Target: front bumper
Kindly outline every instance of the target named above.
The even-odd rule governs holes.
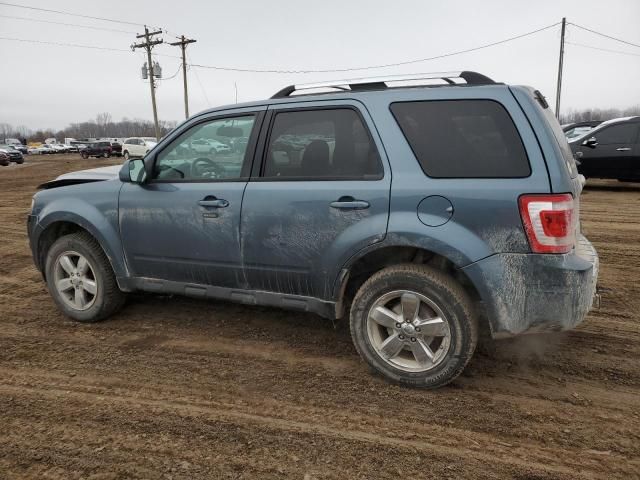
[[[597,253],[591,244],[584,236],[580,236],[576,248],[570,254],[497,254],[474,263],[463,269],[480,293],[494,338],[506,337],[524,333],[565,330],[572,328],[581,323],[594,304],[599,305],[599,297],[596,291],[599,262]]]
[[[43,267],[40,263],[37,252],[37,238],[41,232],[38,223],[38,219],[37,215],[28,214],[27,219],[27,230],[29,245],[32,255],[33,260],[36,267],[42,272]]]

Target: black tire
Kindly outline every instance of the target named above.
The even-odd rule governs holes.
[[[83,159],[87,159],[89,158],[87,154],[84,151],[82,154],[81,152],[81,156]]]
[[[99,244],[92,236],[85,232],[64,235],[55,241],[47,253],[45,264],[45,271],[48,290],[60,310],[67,316],[77,321],[85,323],[91,323],[103,320],[117,312],[124,304],[126,296],[118,287],[113,270],[104,252]],[[87,310],[76,310],[65,303],[55,286],[55,274],[54,269],[57,259],[64,253],[69,251],[76,252],[84,256],[88,261],[92,268],[97,286],[97,291],[92,305]]]
[[[125,160],[129,160],[130,158],[129,152],[127,151],[126,150],[123,154]]]
[[[353,342],[359,354],[376,373],[380,374],[389,381],[407,386],[433,389],[445,385],[455,379],[463,370],[473,355],[478,340],[478,323],[472,302],[463,288],[450,276],[427,265],[404,264],[386,268],[373,275],[360,287],[351,305],[350,323]],[[399,290],[409,290],[420,294],[432,301],[444,314],[450,330],[450,341],[448,350],[440,362],[430,369],[423,372],[409,372],[395,367],[382,358],[372,345],[367,331],[368,314],[375,302],[384,295]]]

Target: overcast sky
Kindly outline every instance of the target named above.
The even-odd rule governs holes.
[[[187,48],[193,63],[249,68],[324,69],[384,64],[434,56],[497,41],[559,22],[564,15],[570,21],[640,45],[640,0],[574,1],[541,0],[529,1],[497,0],[419,1],[313,1],[207,1],[185,0],[173,2],[111,0],[107,2],[15,0],[11,3],[151,24],[198,40]],[[149,87],[140,77],[143,53],[92,50],[0,40],[0,51],[3,62],[0,95],[0,122],[37,128],[61,128],[72,122],[93,119],[98,112],[110,112],[115,121],[123,117],[152,119]],[[225,72],[193,67],[188,71],[191,113],[235,101],[235,81],[240,102],[265,98],[287,84],[366,76],[471,69],[502,82],[533,85],[554,100],[560,31],[559,26],[531,36],[475,52],[405,66],[347,73],[283,74]],[[640,57],[597,50],[569,44],[566,49],[562,109],[590,107],[625,107],[640,104]],[[136,31],[142,28],[0,5],[0,36],[126,49],[135,41],[135,35],[6,18],[10,16]],[[168,120],[183,120],[182,75],[161,81],[157,95],[159,117]],[[640,48],[626,45],[568,26],[567,41],[605,49],[640,54]],[[165,78],[177,72],[180,60],[159,56]],[[179,48],[161,44],[154,52],[179,56]],[[176,41],[170,34],[164,34],[165,41]]]

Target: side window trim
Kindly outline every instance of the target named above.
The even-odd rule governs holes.
[[[266,119],[263,123],[263,131],[260,136],[260,143],[259,147],[256,151],[256,157],[257,161],[251,172],[251,181],[268,182],[299,181],[378,181],[383,180],[385,176],[384,161],[374,137],[368,124],[362,112],[357,106],[350,104],[338,103],[334,104],[307,106],[297,106],[277,108],[269,108]],[[264,170],[266,162],[266,158],[276,117],[278,113],[283,113],[324,110],[338,110],[341,109],[348,109],[355,112],[367,134],[372,145],[375,149],[377,153],[379,167],[381,175],[370,178],[361,176],[345,177],[264,177]]]
[[[265,110],[250,110],[252,111],[227,113],[228,114],[206,116],[178,131],[166,140],[166,144],[160,149],[154,152],[150,164],[145,166],[147,173],[150,177],[149,183],[212,183],[245,182],[249,180],[254,160],[256,147],[259,133],[262,127],[265,115]],[[175,179],[162,179],[152,178],[152,173],[154,170],[159,155],[177,139],[190,130],[204,123],[208,123],[220,120],[250,116],[254,116],[254,122],[245,153],[244,162],[242,167],[240,176],[238,178],[216,179],[189,179],[185,180]]]

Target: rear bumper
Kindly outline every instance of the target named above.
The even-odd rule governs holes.
[[[463,269],[480,293],[494,338],[506,337],[524,333],[565,330],[570,329],[581,323],[592,306],[599,303],[596,288],[599,263],[597,253],[586,237],[580,236],[577,247],[572,253],[563,255],[549,254],[497,254],[472,264]]]

